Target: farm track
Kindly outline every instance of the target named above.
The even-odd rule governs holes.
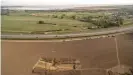
[[[120,65],[119,52],[119,50],[117,40],[115,37],[114,39],[116,47],[116,53],[118,64],[119,65]]]

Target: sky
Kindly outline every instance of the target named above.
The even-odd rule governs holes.
[[[133,4],[133,0],[0,0],[2,1],[1,4],[4,5],[78,5],[78,4],[80,5],[85,4],[92,5],[96,5],[100,4],[98,5],[103,4]]]

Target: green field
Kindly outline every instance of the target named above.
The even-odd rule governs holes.
[[[46,18],[39,17],[29,16],[2,16],[2,26],[1,24],[2,29],[2,33],[10,32],[9,33],[13,32],[24,33],[39,32],[39,31],[42,32],[50,32],[50,31],[53,33],[57,33],[72,32],[86,31],[88,31],[84,29],[88,27],[86,26],[92,25],[92,24],[81,22],[75,20],[63,19]],[[36,23],[40,20],[41,20],[45,22],[47,24],[40,24]],[[52,32],[53,30],[54,32]]]
[[[91,30],[99,29],[100,28],[95,28],[96,26],[99,27],[98,26],[94,24],[96,23],[80,21],[79,19],[85,18],[85,19],[89,17],[94,17],[94,19],[101,16],[105,15],[109,16],[111,14],[109,13],[99,12],[95,13],[83,12],[33,12],[35,13],[31,12],[17,11],[13,11],[9,13],[11,14],[9,15],[2,15],[1,20],[2,24],[1,25],[1,29],[2,33],[17,33],[34,34],[56,34],[71,33],[88,32]],[[132,19],[133,18],[124,20],[124,25],[128,25],[133,24]],[[45,23],[41,24],[37,23],[40,21],[42,21]],[[37,16],[36,16],[32,14],[37,14]]]
[[[54,13],[42,13],[46,15],[41,16],[37,17],[39,16],[31,16],[26,14],[22,15],[22,13],[12,13],[12,14],[8,16],[6,15],[2,15],[2,26],[1,24],[2,30],[1,28],[3,34],[4,33],[15,33],[13,32],[18,33],[42,33],[40,34],[45,33],[50,33],[48,34],[57,33],[61,33],[59,34],[64,33],[79,32],[85,32],[89,30],[90,29],[86,29],[90,26],[90,27],[95,25],[92,25],[94,24],[79,21],[70,19],[65,18],[67,19],[50,18],[47,17],[47,15],[51,15]],[[41,21],[39,20],[44,21],[45,24],[38,24],[38,21]],[[58,14],[60,14],[59,12]],[[69,14],[71,14],[70,12]]]

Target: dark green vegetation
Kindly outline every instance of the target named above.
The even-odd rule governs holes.
[[[60,34],[65,33],[69,33],[88,32],[91,30],[104,28],[117,27],[131,25],[133,25],[133,11],[132,6],[114,6],[112,7],[101,7],[105,9],[104,10],[99,9],[93,10],[88,10],[81,8],[79,9],[83,9],[82,11],[76,8],[77,9],[65,10],[51,10],[47,11],[43,10],[2,10],[2,33],[19,33],[36,34],[53,34],[57,33]],[[111,8],[113,9],[110,9]]]

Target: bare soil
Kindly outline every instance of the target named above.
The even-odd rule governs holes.
[[[8,41],[2,40],[2,75],[33,75],[31,72],[34,65],[41,56],[50,57],[72,57],[77,59],[81,61],[82,68],[103,68],[107,69],[115,66],[118,64],[117,59],[115,47],[114,37],[110,38],[103,38],[87,40],[70,41],[64,42],[18,42]],[[119,53],[120,63],[124,65],[127,65],[133,67],[133,36],[131,36],[127,34],[128,35],[123,35],[117,36],[118,42]],[[98,71],[100,70],[96,71],[98,72],[89,70],[87,71],[82,71],[81,75],[106,75],[104,71]],[[62,74],[60,75],[64,75],[66,74]],[[65,75],[69,75],[71,74],[67,74]],[[58,73],[57,75],[59,75]],[[76,75],[78,75],[77,73]]]

